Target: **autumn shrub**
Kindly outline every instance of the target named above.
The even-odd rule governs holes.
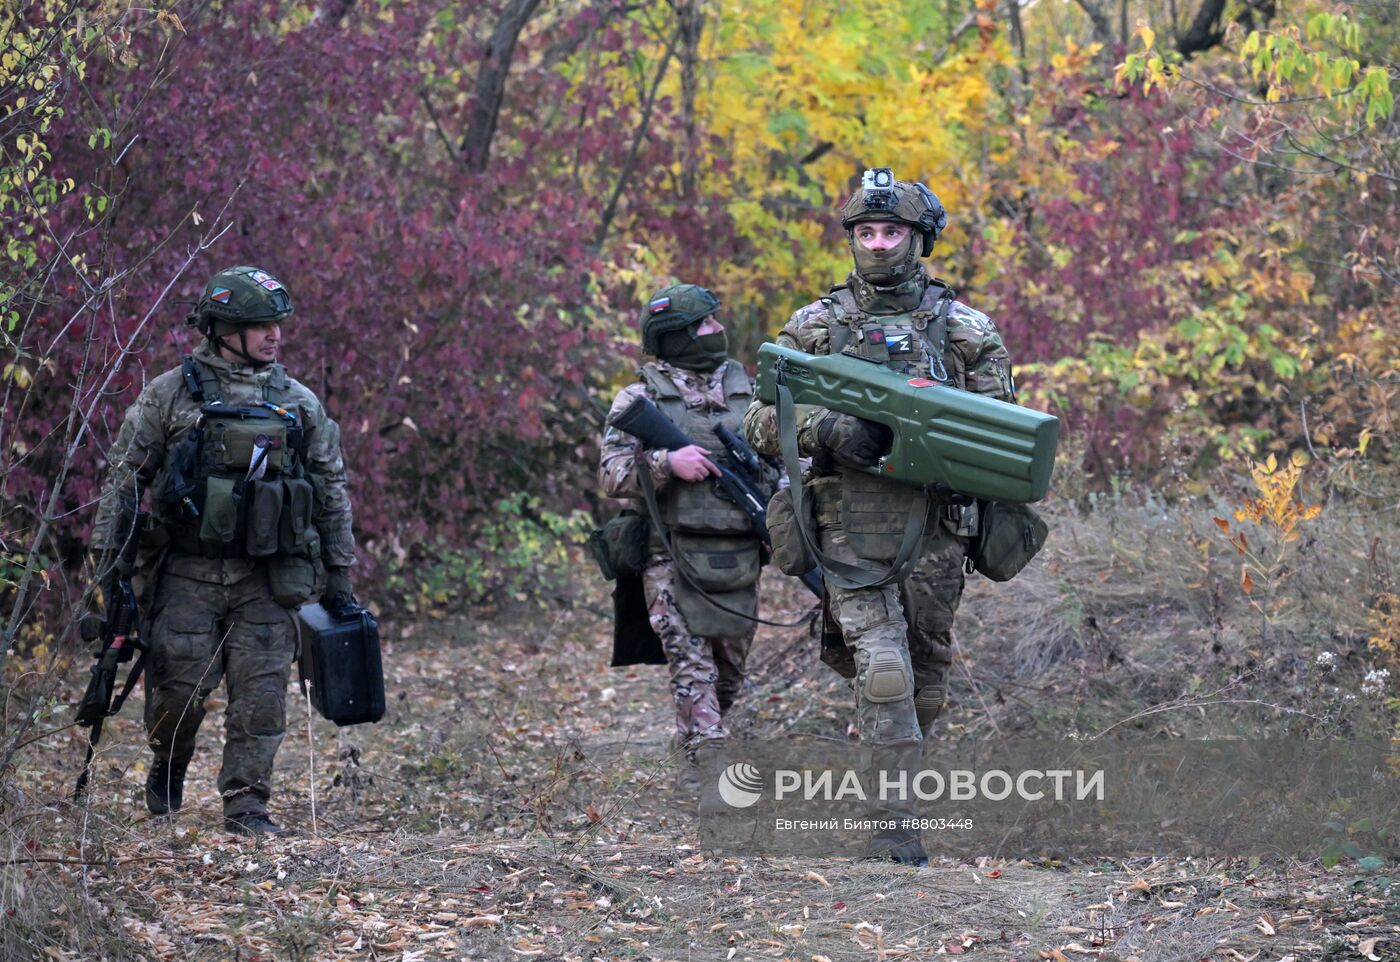
[[[632,349],[616,340],[642,291],[613,283],[612,250],[598,247],[604,220],[665,238],[701,225],[663,199],[671,112],[658,103],[636,156],[614,130],[641,122],[641,105],[618,93],[632,22],[600,22],[595,9],[560,14],[549,34],[527,32],[485,170],[465,164],[459,135],[484,47],[477,33],[494,22],[494,5],[392,4],[358,7],[339,20],[304,7],[231,0],[174,17],[137,9],[124,12],[115,54],[92,56],[81,93],[74,82],[48,137],[57,171],[77,181],[83,198],[56,199],[33,242],[39,286],[11,285],[11,343],[27,380],[12,381],[2,430],[17,457],[5,463],[6,542],[25,542],[63,452],[53,440],[69,410],[74,378],[84,363],[110,361],[118,365],[57,500],[54,539],[40,546],[43,567],[75,560],[122,410],[143,384],[196,345],[183,317],[211,272],[235,263],[257,263],[286,282],[297,309],[285,326],[284,361],[340,421],[366,565],[396,556],[402,545],[442,543],[461,553],[500,499],[542,497],[562,517],[587,504],[593,483],[588,445],[598,432],[603,385]],[[571,41],[614,65],[612,72],[564,69],[531,54],[532,45]],[[162,305],[129,357],[115,352],[156,302]],[[728,221],[712,213],[702,227],[713,243],[724,243]],[[212,227],[214,236],[183,275],[175,270]],[[615,208],[605,210],[620,171],[628,171]],[[542,116],[531,104],[558,105]]]
[[[438,616],[467,604],[492,609],[522,605],[553,606],[573,600],[582,559],[582,545],[594,525],[591,513],[579,509],[562,515],[544,507],[539,498],[519,493],[500,499],[479,518],[463,544],[438,538],[421,545],[416,544],[391,559],[386,587],[390,595],[401,599],[408,612]],[[593,573],[591,566],[584,568],[585,575]]]

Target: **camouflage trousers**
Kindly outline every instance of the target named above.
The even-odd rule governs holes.
[[[673,595],[674,563],[667,555],[653,554],[648,560],[643,580],[650,624],[660,640],[669,667],[671,688],[675,711],[674,745],[692,747],[701,739],[722,740],[727,736],[721,720],[741,693],[745,678],[745,666],[754,635],[753,627],[743,636],[717,637],[695,635],[690,631]]]
[[[296,636],[289,612],[274,602],[263,566],[229,585],[173,575],[167,566],[157,586],[149,636],[152,647],[146,684],[145,723],[150,747],[157,755],[181,764],[194,754],[196,734],[206,713],[206,700],[223,679],[227,688],[224,752],[218,786],[226,815],[265,811],[270,796],[274,761],[285,731],[285,694],[296,647]]]
[[[856,667],[854,682],[858,725],[863,743],[881,745],[918,742],[927,734],[946,701],[952,647],[954,618],[964,586],[965,545],[936,520],[931,520],[922,555],[909,577],[897,585],[854,590],[828,585],[829,608],[839,624],[848,647],[854,650]],[[857,561],[838,522],[821,527],[822,550],[833,557],[848,562]]]

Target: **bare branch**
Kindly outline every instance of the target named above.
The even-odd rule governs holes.
[[[460,152],[468,169],[479,173],[486,169],[503,99],[513,53],[520,34],[543,0],[508,0],[483,54],[478,75],[475,96],[469,113],[467,129],[460,146]]]
[[[616,207],[622,191],[629,180],[641,145],[650,127],[650,119],[660,86],[681,36],[679,28],[669,40],[648,94],[627,156],[601,220],[595,239],[595,245],[600,247],[605,239],[616,211]]]

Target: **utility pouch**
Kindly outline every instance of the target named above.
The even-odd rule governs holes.
[[[916,501],[927,498],[922,488],[853,469],[843,469],[841,475],[840,521],[848,543],[857,558],[888,563],[897,556],[904,537],[906,525]]]
[[[299,554],[276,554],[266,560],[270,591],[276,603],[285,608],[294,608],[304,603],[315,593],[317,582],[317,561],[320,555],[319,537],[313,529],[309,533],[306,548]]]
[[[314,490],[310,482],[303,479],[287,479],[282,482],[284,493],[278,531],[278,551],[284,554],[305,553],[312,528],[312,519],[314,500]]]
[[[279,552],[279,528],[284,507],[283,486],[280,482],[251,481],[245,487],[247,505],[246,538],[246,552],[249,557],[265,557]]]
[[[201,541],[212,544],[227,544],[233,541],[238,533],[240,508],[242,499],[236,478],[211,477],[206,480],[206,495],[199,536]]]
[[[641,575],[645,567],[648,553],[649,520],[632,509],[624,509],[620,514],[592,533],[588,541],[588,547],[606,580],[611,581],[621,577]]]
[[[748,588],[758,581],[761,563],[760,542],[751,535],[744,537],[714,537],[674,533],[671,542],[676,564],[682,567],[685,577],[677,577],[676,582],[690,581],[704,592],[730,592]]]
[[[1023,504],[1010,504],[994,501],[980,501],[980,532],[972,547],[969,558],[972,568],[995,582],[1009,581],[1035,556],[1044,544],[1048,534],[1048,525],[1032,508]]]
[[[221,405],[206,405],[201,409],[207,426],[206,445],[212,445],[213,463],[216,468],[226,473],[251,474],[255,477],[280,473],[284,469],[287,452],[288,426],[283,419],[262,408],[244,408]]]
[[[805,524],[807,531],[815,533],[815,497],[805,498],[803,505],[806,518],[799,520],[793,506],[791,487],[785,487],[774,494],[767,504],[767,525],[771,541],[772,560],[783,573],[795,577],[805,574],[817,566],[817,559],[808,549],[798,529],[799,523]]]
[[[757,588],[756,581],[746,587],[731,591],[706,590],[704,595],[697,591],[683,578],[677,577],[672,584],[672,594],[690,632],[703,637],[724,637],[747,636],[753,631],[757,614]],[[713,604],[711,600],[731,610],[726,611]]]

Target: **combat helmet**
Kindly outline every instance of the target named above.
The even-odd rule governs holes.
[[[195,309],[187,318],[187,322],[210,336],[223,332],[229,332],[243,326],[282,320],[294,312],[290,296],[280,281],[261,269],[248,266],[237,266],[220,271],[209,280]]]
[[[653,356],[660,356],[662,334],[682,330],[715,312],[720,306],[719,299],[708,289],[692,284],[676,284],[657,292],[649,301],[640,318],[643,352]]]
[[[850,234],[856,224],[868,221],[893,221],[907,224],[922,235],[922,258],[931,255],[935,241],[948,223],[946,211],[936,195],[923,183],[896,180],[890,168],[865,169],[860,188],[841,207],[842,227]]]

